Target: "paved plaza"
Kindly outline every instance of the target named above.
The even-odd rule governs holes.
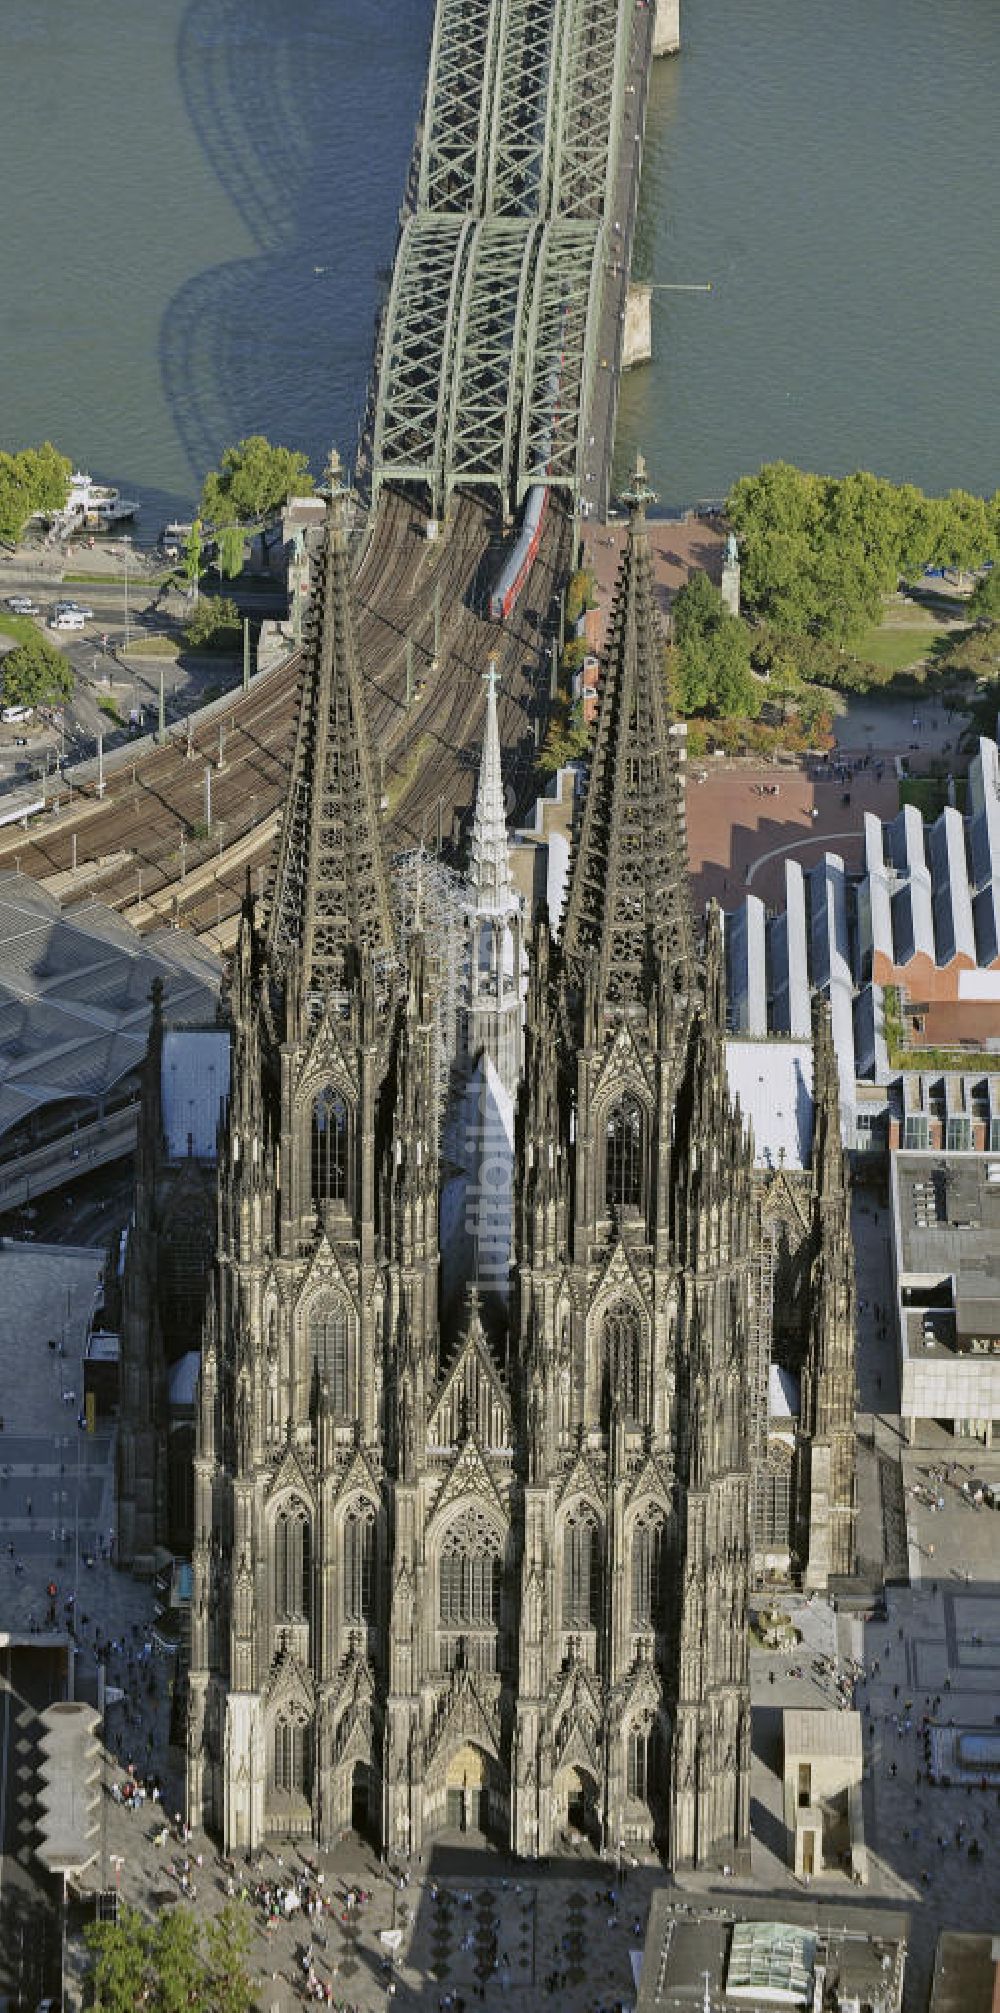
[[[176,1743],[175,1658],[156,1635],[152,1588],[116,1571],[106,1552],[113,1521],[113,1437],[109,1430],[90,1437],[77,1427],[86,1321],[100,1291],[101,1251],[37,1246],[0,1249],[0,1517],[0,1589],[4,1622],[19,1631],[50,1627],[49,1579],[57,1581],[56,1623],[75,1619],[77,1691],[95,1697],[99,1648],[110,1680],[102,1828],[92,1885],[118,1884],[124,1897],[145,1908],[194,1890],[200,1912],[243,1890],[255,1925],[252,1959],[262,2013],[288,2013],[308,2002],[307,1963],[323,2002],[373,2013],[389,2007],[466,2009],[494,2005],[525,2013],[551,2005],[585,2013],[633,2003],[633,1956],[642,1946],[651,1893],[666,1880],[660,1866],[601,1861],[585,1846],[544,1868],[519,1865],[482,1843],[446,1834],[398,1880],[352,1835],[330,1854],[279,1840],[250,1867],[224,1867],[212,1841],[183,1833],[183,1749]],[[1000,1478],[1000,1459],[967,1442],[908,1449],[899,1438],[893,1341],[885,1326],[887,1212],[874,1189],[856,1196],[862,1461],[871,1488],[880,1464],[894,1477],[901,1583],[888,1587],[884,1619],[865,1622],[818,1599],[782,1598],[802,1636],[797,1648],[781,1655],[754,1649],[753,1892],[775,1898],[803,1892],[786,1864],[781,1791],[781,1711],[791,1705],[836,1708],[835,1681],[825,1660],[865,1664],[854,1702],[862,1714],[867,1761],[864,1791],[871,1883],[863,1897],[838,1870],[813,1879],[816,1896],[913,1909],[906,2007],[922,2009],[939,1929],[994,1930],[997,1910],[993,1840],[1000,1842],[1000,1797],[993,1786],[942,1779],[960,1731],[992,1731],[1000,1708],[996,1674],[1000,1645],[1000,1514],[967,1501],[962,1482]],[[680,1876],[681,1891],[735,1901],[744,1883],[707,1874]],[[295,1890],[314,1912],[262,1906],[264,1889]],[[142,1779],[151,1792],[136,1808],[116,1800]],[[81,1952],[71,1941],[69,1969],[79,1983]],[[867,1543],[882,1552],[882,1521]]]
[[[83,1356],[91,1314],[101,1301],[104,1254],[97,1246],[13,1245],[5,1240],[0,1248],[0,1496],[0,1612],[5,1630],[23,1633],[64,1626],[70,1596],[84,1600],[93,1565],[108,1550],[114,1525],[114,1466],[112,1433],[107,1427],[90,1436],[78,1424],[83,1408]],[[134,1589],[126,1606],[138,1613]],[[47,1587],[56,1584],[55,1613]]]

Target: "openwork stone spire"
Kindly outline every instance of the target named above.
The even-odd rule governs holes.
[[[677,747],[671,734],[665,682],[664,642],[655,605],[646,511],[654,496],[647,483],[643,459],[638,456],[632,486],[623,499],[629,507],[629,528],[617,584],[584,812],[571,877],[562,941],[571,982],[579,990],[587,967],[596,961],[596,998],[610,1014],[626,1013],[648,1000],[655,961],[662,958],[678,990],[691,991],[692,938],[682,794]]]
[[[314,998],[346,990],[355,963],[371,961],[377,977],[388,974],[394,962],[394,934],[381,843],[379,814],[365,719],[360,662],[352,602],[344,485],[340,461],[334,449],[328,471],[330,490],[324,551],[319,564],[292,777],[281,835],[275,896],[269,923],[269,948],[278,966],[295,967],[302,995]]]
[[[805,1587],[826,1588],[830,1576],[853,1572],[856,1554],[855,1466],[856,1350],[855,1267],[846,1158],[842,1144],[838,1071],[829,1003],[817,993],[813,1009],[815,1127],[813,1149],[813,1258],[809,1278],[809,1326],[801,1389],[800,1440],[797,1462],[798,1544]]]
[[[842,1140],[839,1071],[832,1029],[830,1003],[818,992],[813,999],[813,1028],[815,1137],[813,1153],[814,1188],[827,1203],[846,1194],[848,1184],[846,1163]]]
[[[487,678],[487,710],[471,844],[469,876],[475,907],[479,913],[508,913],[517,906],[510,869],[497,712],[497,676],[495,662],[491,660]]]
[[[487,713],[471,844],[466,913],[468,937],[466,1020],[466,1051],[470,1066],[485,1055],[497,1073],[504,1097],[512,1100],[516,1094],[522,1055],[520,980],[522,948],[521,903],[513,884],[509,860],[497,715],[497,682],[495,665],[491,662],[487,680]],[[492,1110],[493,1094],[488,1078],[475,1126],[487,1123],[487,1107]],[[479,1149],[487,1150],[484,1134]]]

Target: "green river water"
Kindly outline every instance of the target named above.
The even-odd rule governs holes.
[[[17,445],[49,435],[77,462],[143,498],[143,536],[188,503],[223,444],[253,430],[307,449],[318,469],[332,440],[353,452],[424,74],[432,0],[115,0],[6,0],[0,22],[0,142],[4,263],[0,272],[0,444]],[[934,488],[994,489],[1000,477],[995,371],[1000,303],[1000,205],[996,202],[1000,7],[991,0],[682,0],[684,52],[656,68],[647,133],[635,270],[658,283],[712,282],[712,293],[656,295],[653,362],[624,385],[617,466],[641,444],[665,504],[721,495],[734,475],[776,456],[836,472],[860,464]]]

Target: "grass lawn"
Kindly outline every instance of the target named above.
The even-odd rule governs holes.
[[[0,609],[0,633],[9,636],[19,643],[27,641],[38,630],[35,622],[31,617],[18,616],[5,609]]]
[[[176,658],[184,646],[177,637],[137,630],[130,637],[128,656],[148,657],[157,656]]]
[[[854,644],[851,654],[895,671],[902,671],[930,655],[938,639],[953,633],[941,625],[925,623],[919,626],[892,627],[880,625],[871,629]]]

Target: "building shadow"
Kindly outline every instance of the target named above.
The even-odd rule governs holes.
[[[382,0],[356,0],[349,10],[312,0],[294,9],[276,10],[265,0],[190,0],[177,39],[179,82],[193,132],[254,245],[253,255],[210,265],[183,286],[169,304],[160,329],[159,358],[165,396],[196,482],[229,442],[254,431],[305,450],[319,470],[335,437],[353,450],[371,367],[373,325],[394,250],[397,214],[416,125],[432,8],[431,0],[413,0],[404,10],[387,10]]]
[[[3,1786],[0,1808],[3,1906],[0,1910],[0,2005],[34,2007],[44,1995],[59,1992],[60,1890],[58,1879],[45,1873],[38,1858],[43,1726],[39,1716],[46,1706],[64,1695],[66,1652],[50,1637],[45,1648],[10,1637],[0,1663],[0,1780]]]

